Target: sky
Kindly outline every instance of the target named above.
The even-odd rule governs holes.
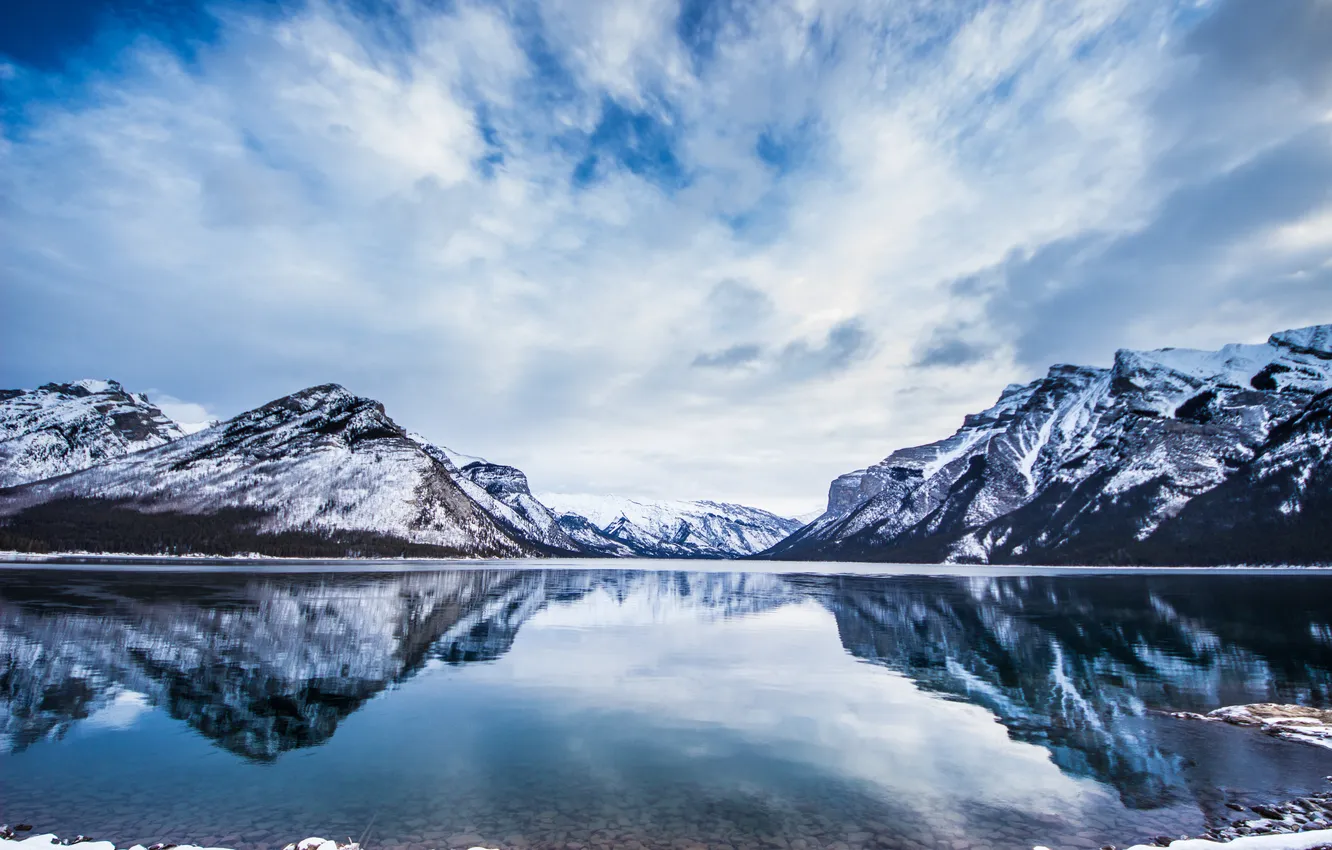
[[[1034,380],[1056,361],[1108,366],[1116,349],[1257,342],[1276,330],[1332,321],[1332,0],[540,0],[179,0],[0,0],[0,387],[113,377],[188,422],[233,415],[306,386],[333,381],[383,402],[394,420],[444,446],[522,467],[536,491],[731,500],[794,515],[819,509],[831,479],[908,446],[944,438],[1012,382]]]

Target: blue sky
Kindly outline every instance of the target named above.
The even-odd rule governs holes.
[[[10,2],[0,37],[0,295],[7,318],[0,386],[104,375],[152,392],[184,417],[233,414],[306,385],[333,380],[382,401],[399,422],[447,446],[522,466],[539,490],[735,500],[795,513],[819,507],[830,478],[908,445],[944,437],[1009,382],[1034,378],[1054,362],[1108,364],[1116,347],[1213,346],[1332,319],[1332,4],[1324,0],[1004,0],[821,0],[480,3],[460,1]]]

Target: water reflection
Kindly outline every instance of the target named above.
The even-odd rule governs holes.
[[[394,755],[402,775],[437,779],[459,730],[418,714],[471,698],[457,678],[418,675],[431,670],[466,672],[468,687],[522,705],[521,693],[536,694],[532,716],[504,727],[484,709],[465,713],[468,741],[494,740],[484,759],[500,765],[512,750],[524,753],[511,775],[491,770],[497,796],[559,806],[578,793],[571,779],[545,788],[532,772],[554,775],[582,757],[591,800],[611,789],[652,799],[634,810],[652,825],[667,817],[652,807],[720,808],[725,823],[742,823],[725,843],[764,829],[793,847],[771,804],[742,804],[746,797],[857,801],[856,824],[831,842],[864,848],[976,834],[1009,809],[1033,823],[1062,818],[1108,826],[1127,811],[1159,811],[1184,823],[1223,811],[1221,789],[1305,780],[1324,768],[1317,754],[1220,729],[1185,729],[1148,713],[1152,706],[1204,710],[1231,702],[1282,701],[1327,705],[1332,684],[1332,581],[1317,575],[1153,574],[882,577],[591,570],[476,570],[397,574],[280,575],[0,571],[0,732],[12,754],[34,753],[82,728],[136,729],[161,711],[247,763],[277,765],[285,752],[322,746],[375,696],[425,677],[430,686],[385,697],[382,728],[365,740]],[[452,800],[453,829],[508,823],[491,801],[466,818]],[[369,762],[354,735],[343,763]],[[404,814],[401,835],[431,843]],[[540,822],[525,824],[527,833],[571,835]],[[1010,829],[1014,847],[1032,837],[1019,823]],[[590,834],[553,843],[596,847]],[[660,788],[688,788],[665,802]]]
[[[333,735],[340,721],[374,695],[414,674],[431,658],[455,665],[497,659],[507,652],[523,622],[550,604],[580,599],[596,588],[608,589],[621,601],[650,579],[656,602],[675,597],[722,617],[763,610],[794,598],[795,592],[773,576],[469,570],[398,575],[257,576],[234,573],[199,576],[0,571],[0,735],[13,752],[64,732],[127,692],[142,694],[226,749],[250,759],[271,760],[287,750],[318,745]]]
[[[1314,577],[1159,575],[1075,577],[936,578],[893,582],[855,577],[800,580],[834,612],[843,643],[854,656],[907,673],[919,686],[984,706],[997,715],[1015,738],[1043,745],[1066,772],[1093,776],[1116,787],[1130,806],[1161,806],[1178,780],[1180,763],[1146,736],[1140,719],[1147,707],[1202,711],[1228,704],[1267,701],[1328,705],[1332,646],[1317,636],[1332,613],[1332,582]]]

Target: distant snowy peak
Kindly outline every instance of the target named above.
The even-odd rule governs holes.
[[[1007,387],[992,408],[967,416],[957,433],[934,444],[898,450],[878,464],[840,476],[831,484],[826,513],[772,550],[773,557],[1046,562],[1142,560],[1152,562],[1271,560],[1279,549],[1295,560],[1332,560],[1332,535],[1306,531],[1323,517],[1318,482],[1331,479],[1321,408],[1332,383],[1332,325],[1279,332],[1257,345],[1228,345],[1216,351],[1166,348],[1153,351],[1119,350],[1110,369],[1057,364],[1035,382]],[[1197,529],[1212,527],[1189,506],[1213,503],[1212,490],[1224,495],[1232,530],[1208,536]],[[1284,541],[1261,551],[1244,545],[1239,527],[1281,534]],[[1196,543],[1186,547],[1178,542],[1186,525]],[[1252,487],[1233,483],[1252,478]]]
[[[86,379],[66,384],[49,383],[34,390],[0,390],[0,487],[13,486],[80,470],[99,463],[167,443],[184,435],[182,429],[143,395],[129,393],[117,381]]]
[[[616,556],[729,558],[751,555],[770,547],[801,526],[801,522],[752,507],[708,501],[639,500],[621,497],[546,493],[539,499],[561,515],[560,522],[566,532],[585,547]]]

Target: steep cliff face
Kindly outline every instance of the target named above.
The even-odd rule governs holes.
[[[1332,560],[1332,534],[1317,534],[1327,460],[1325,394],[1332,385],[1332,327],[1319,326],[1274,334],[1264,345],[1229,345],[1216,352],[1173,349],[1145,352],[1119,351],[1111,369],[1059,365],[1031,384],[1009,386],[991,409],[967,417],[958,433],[937,443],[897,451],[877,465],[840,477],[831,486],[827,513],[769,551],[773,557],[927,561],[972,561],[1213,563],[1240,560]],[[1247,527],[1305,529],[1299,549],[1242,548],[1201,530],[1218,524],[1205,519],[1211,500],[1189,505],[1212,490]]]
[[[74,541],[49,540],[54,548],[95,548],[116,551],[255,551],[276,554],[427,554],[481,556],[519,556],[538,554],[457,487],[453,473],[411,438],[385,414],[383,406],[331,384],[309,388],[157,448],[118,458],[67,476],[0,491],[1,530],[18,540],[73,535]]]
[[[0,487],[9,487],[80,470],[102,462],[161,445],[183,436],[183,431],[143,395],[129,393],[116,381],[88,379],[66,384],[49,383],[34,390],[0,390]]]
[[[1328,530],[1332,528],[1332,392],[1324,391],[1298,414],[1273,429],[1252,460],[1215,488],[1186,503],[1178,515],[1147,541],[1158,558],[1185,563],[1190,551],[1216,549],[1233,554],[1234,561],[1310,563],[1332,561]]]

